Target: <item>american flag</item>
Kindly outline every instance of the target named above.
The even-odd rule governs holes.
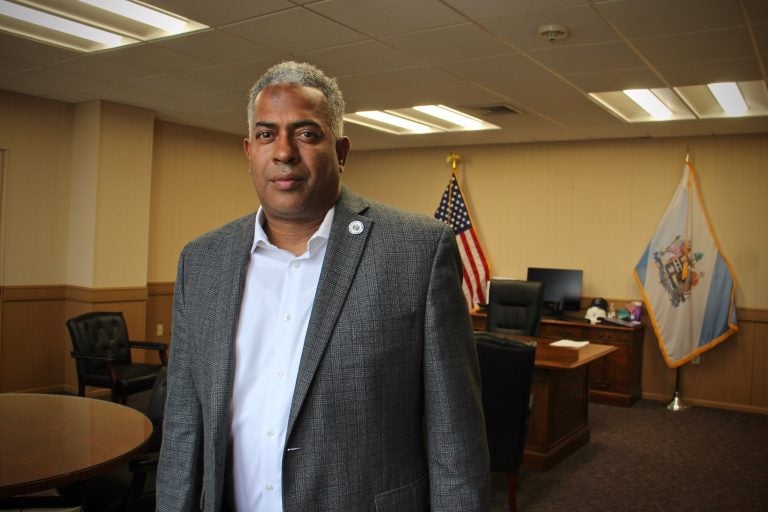
[[[470,215],[454,172],[452,173],[450,181],[443,194],[438,208],[435,213],[435,218],[449,224],[455,233],[463,265],[463,276],[462,287],[468,304],[471,310],[477,305],[486,303],[486,293],[490,272],[489,266],[471,221]]]

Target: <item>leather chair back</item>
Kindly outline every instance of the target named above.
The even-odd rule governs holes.
[[[543,284],[539,282],[504,279],[493,279],[490,286],[487,320],[487,331],[515,335],[537,336],[541,317],[543,294]]]
[[[536,348],[536,342],[526,342],[503,338],[488,332],[476,332],[475,339],[480,368],[482,387],[482,401],[491,460],[491,471],[510,473],[517,473],[520,467],[523,455],[529,417],[532,405],[531,390]]]
[[[125,321],[122,312],[89,312],[70,319],[66,322],[75,351],[90,354],[116,357],[112,364],[126,364],[131,363],[131,353],[129,343],[129,338]],[[78,367],[83,366],[84,372],[99,371],[104,365],[97,361],[77,360]]]

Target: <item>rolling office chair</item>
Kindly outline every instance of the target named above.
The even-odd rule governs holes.
[[[531,390],[536,348],[536,342],[525,342],[507,338],[487,332],[475,332],[475,339],[481,375],[482,391],[482,402],[491,463],[490,471],[507,473],[509,511],[514,512],[518,509],[516,496],[518,485],[517,475],[522,461],[529,420],[533,405]]]
[[[487,314],[487,331],[496,332],[511,335],[537,336],[542,311],[543,291],[543,284],[539,282],[504,279],[495,279],[491,281]]]
[[[85,396],[85,386],[110,388],[112,401],[125,404],[129,394],[145,391],[151,389],[161,368],[167,365],[167,347],[164,343],[140,341],[130,341],[125,321],[122,312],[89,312],[70,319],[66,323],[74,350],[70,354],[75,358],[78,381],[78,395]],[[158,351],[162,364],[142,363],[133,363],[131,356],[132,348]]]

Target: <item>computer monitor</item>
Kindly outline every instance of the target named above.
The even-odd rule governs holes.
[[[554,316],[562,316],[564,311],[578,311],[580,307],[582,288],[583,270],[548,268],[528,267],[527,280],[540,282],[544,284],[543,297],[543,304],[544,312]]]

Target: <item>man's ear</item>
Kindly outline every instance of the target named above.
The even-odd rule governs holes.
[[[347,159],[351,146],[349,138],[345,136],[343,136],[336,140],[336,152],[338,160],[340,165],[344,165]]]
[[[250,145],[250,141],[248,137],[247,137],[243,139],[243,149],[246,156],[247,157],[251,156],[250,155],[249,151]]]

